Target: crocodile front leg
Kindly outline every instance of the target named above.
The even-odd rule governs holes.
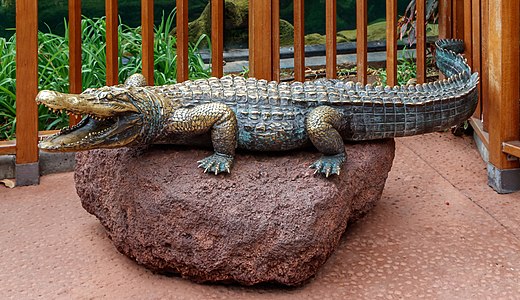
[[[314,146],[324,155],[310,166],[310,167],[315,169],[315,173],[319,173],[323,174],[327,177],[331,174],[340,174],[341,165],[345,162],[346,158],[344,143],[342,138],[338,131],[341,126],[341,124],[343,117],[342,113],[331,107],[325,106],[321,106],[312,110],[307,117],[306,122],[306,130],[309,137]]]
[[[199,161],[199,167],[203,168],[205,172],[210,172],[216,174],[223,172],[230,172],[233,163],[236,145],[237,145],[237,130],[238,130],[236,117],[233,111],[227,105],[220,103],[209,103],[186,109],[182,108],[174,111],[167,128],[168,132],[173,133],[186,135],[195,134],[200,134],[211,131],[211,138],[215,153],[212,155]]]

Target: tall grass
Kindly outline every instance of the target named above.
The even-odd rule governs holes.
[[[65,35],[61,36],[50,33],[38,33],[39,46],[38,50],[39,60],[38,70],[39,74],[39,89],[48,89],[63,92],[69,92],[68,76],[69,68],[68,26],[66,24]],[[83,88],[104,86],[106,79],[106,59],[105,18],[88,19],[84,18],[82,22],[82,84]],[[0,38],[0,140],[15,138],[16,112],[16,82],[15,78],[16,72],[15,60],[16,52],[16,36],[7,39]],[[155,84],[160,85],[176,82],[176,38],[170,34],[174,26],[174,11],[167,16],[163,16],[162,20],[155,30],[154,52],[155,60]],[[142,67],[140,27],[134,29],[121,23],[118,28],[119,36],[119,81],[122,82],[130,75],[141,71]],[[206,78],[210,76],[210,69],[204,64],[200,55],[197,50],[202,40],[209,40],[208,36],[202,36],[197,43],[189,45],[189,79]],[[55,114],[43,106],[39,106],[39,130],[47,130],[61,128],[68,124],[68,114]]]

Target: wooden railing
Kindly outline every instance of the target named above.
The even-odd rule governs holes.
[[[439,0],[439,31],[441,37],[463,38],[467,44],[466,56],[473,69],[481,73],[481,103],[472,121],[479,131],[490,153],[491,162],[500,168],[518,168],[518,162],[512,161],[506,154],[519,155],[519,141],[518,101],[518,76],[519,72],[518,59],[518,9],[513,8],[515,1],[503,0]],[[33,165],[38,162],[37,136],[37,108],[34,100],[37,90],[37,0],[17,0],[17,82],[24,87],[17,90],[17,137],[16,146],[11,142],[0,143],[0,154],[16,153],[17,166]],[[280,80],[279,0],[249,0],[249,44],[250,76],[272,80]],[[76,93],[81,92],[81,0],[69,0],[70,46],[70,91]],[[106,51],[107,85],[118,84],[117,32],[118,20],[118,0],[106,0],[107,40]],[[151,86],[154,82],[153,31],[154,0],[141,0],[143,73]],[[212,74],[218,77],[223,75],[224,0],[211,0],[211,20]],[[386,0],[387,37],[386,52],[387,84],[397,85],[397,0]],[[188,0],[177,0],[177,81],[188,80]],[[357,80],[363,83],[367,83],[367,0],[358,0],[356,9],[357,21]],[[294,69],[295,79],[301,81],[305,79],[304,16],[304,0],[294,0]],[[326,77],[336,78],[336,0],[326,0]],[[425,0],[417,0],[417,81],[422,84],[426,79],[426,47]],[[30,184],[37,181],[29,179],[19,182]],[[502,22],[488,22],[499,18]]]

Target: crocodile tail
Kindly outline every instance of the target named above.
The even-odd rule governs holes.
[[[466,60],[461,54],[464,50],[464,41],[457,39],[442,39],[435,42],[436,47],[436,51],[435,55],[437,67],[446,77],[450,77],[455,75],[464,73],[471,74],[471,69]]]

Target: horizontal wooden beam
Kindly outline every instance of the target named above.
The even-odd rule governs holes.
[[[8,140],[10,141],[0,141],[0,155],[11,155],[16,154],[16,141],[12,140]]]
[[[487,149],[489,149],[489,134],[484,130],[483,123],[480,119],[473,117],[469,119],[470,124],[475,132],[482,142],[486,148]]]
[[[8,140],[0,141],[0,155],[12,155],[16,154],[16,147],[17,143],[16,139],[12,139],[14,140]],[[38,138],[41,139],[47,136],[52,135],[58,132],[58,130],[49,130],[47,131],[39,131],[38,134]]]
[[[513,156],[520,158],[520,141],[512,141],[508,142],[504,142],[502,151]]]

